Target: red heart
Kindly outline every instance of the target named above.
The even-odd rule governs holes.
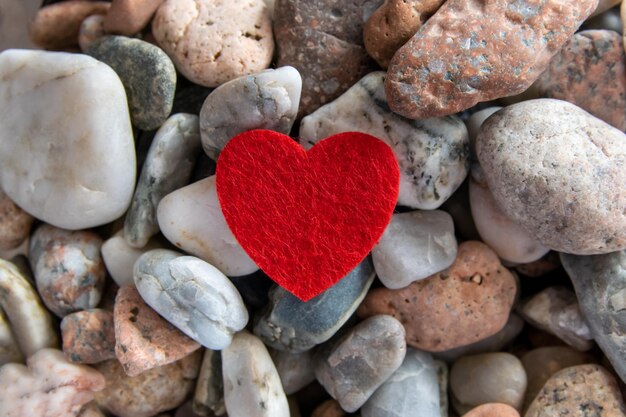
[[[216,174],[217,193],[224,216],[235,237],[246,252],[270,278],[303,301],[307,301],[333,285],[361,262],[377,242],[390,221],[399,192],[399,169],[393,153],[386,143],[370,135],[354,132],[341,133],[322,140],[307,152],[296,142],[288,136],[270,130],[252,130],[238,135],[231,139],[220,154]]]

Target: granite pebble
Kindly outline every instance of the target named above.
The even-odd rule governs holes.
[[[75,363],[92,364],[115,358],[115,347],[116,341],[114,328],[113,315],[111,312],[101,309],[91,309],[80,311],[66,315],[61,322],[60,326],[63,344],[62,349],[64,354],[69,361]]]
[[[0,250],[10,250],[19,247],[28,237],[34,218],[18,206],[0,189]]]

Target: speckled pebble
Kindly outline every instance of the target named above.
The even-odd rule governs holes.
[[[18,206],[0,189],[0,250],[10,250],[19,247],[28,237],[34,218]]]
[[[63,352],[69,361],[76,363],[92,364],[115,358],[115,335],[113,321],[113,314],[108,311],[100,309],[90,309],[69,314],[63,318],[60,324],[63,343]]]

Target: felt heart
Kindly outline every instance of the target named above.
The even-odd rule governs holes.
[[[382,235],[392,216],[399,190],[399,169],[393,153],[385,143],[370,135],[354,132],[343,133],[331,136],[319,142],[307,152],[296,142],[288,136],[270,130],[252,130],[238,135],[231,139],[220,154],[216,172],[216,184],[219,201],[227,223],[241,246],[265,273],[277,283],[303,301],[307,301],[331,286],[346,275],[364,259]]]

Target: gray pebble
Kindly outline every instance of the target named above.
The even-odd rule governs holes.
[[[276,350],[271,350],[270,354],[274,362],[280,377],[285,393],[288,395],[295,393],[307,385],[315,380],[315,376],[313,366],[313,351],[311,350],[299,353],[293,353]]]
[[[199,372],[193,399],[192,406],[194,413],[205,416],[209,416],[213,415],[220,416],[225,414],[224,394],[223,383],[222,368],[221,351],[206,349],[204,353],[202,364]]]
[[[437,374],[439,391],[439,395],[440,409],[441,417],[448,417],[449,404],[448,403],[448,388],[449,372],[448,365],[444,362],[440,360],[435,360],[435,364],[437,368]]]

